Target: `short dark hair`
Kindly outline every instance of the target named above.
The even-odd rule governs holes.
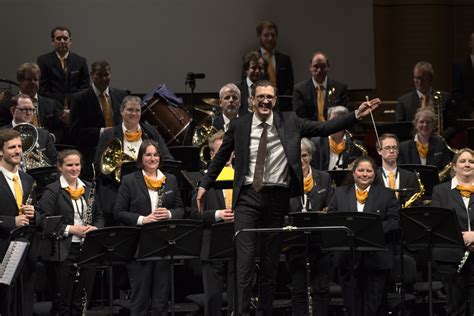
[[[17,138],[21,138],[21,134],[17,131],[12,129],[4,129],[0,130],[0,150],[4,151],[3,150],[3,146],[4,148],[5,143],[9,141]]]
[[[70,30],[68,30],[70,29],[64,26],[57,26],[53,28],[51,32],[51,39],[54,39],[55,37],[55,32],[59,30],[60,31],[67,31],[70,38],[72,38],[72,34]]]
[[[360,163],[364,162],[368,162],[371,164],[374,171],[374,180],[372,184],[376,184],[380,182],[379,181],[377,169],[377,165],[374,160],[374,159],[369,156],[359,156],[353,163],[352,172],[348,173],[347,177],[344,181],[343,183],[346,184],[353,184],[355,183],[353,174],[356,169]]]
[[[83,162],[83,157],[81,153],[77,150],[75,149],[66,149],[61,151],[60,151],[57,156],[57,165],[60,166],[65,163],[64,162],[65,158],[69,157],[67,156],[76,155],[80,157],[81,166]]]
[[[381,145],[383,140],[390,138],[395,139],[397,143],[397,147],[399,144],[399,140],[396,134],[390,133],[385,133],[381,135],[380,134],[379,141],[380,142],[376,142],[376,149],[379,150],[381,149]]]
[[[156,141],[149,139],[145,139],[147,140],[143,140],[142,144],[141,144],[138,152],[136,164],[138,168],[143,169],[143,162],[142,164],[143,155],[145,154],[146,150],[149,146],[154,146],[161,158],[161,154],[160,149]],[[161,159],[160,161],[160,166],[161,164]]]
[[[260,36],[265,28],[270,28],[274,29],[277,36],[278,36],[278,29],[276,24],[272,21],[268,20],[264,20],[259,23],[256,28],[257,34],[259,36]]]
[[[250,64],[252,61],[257,62],[258,62],[259,59],[263,59],[264,61],[264,69],[267,69],[267,63],[265,59],[262,54],[258,51],[252,51],[245,55],[245,56],[243,60],[243,70],[246,71],[249,69]]]
[[[20,82],[26,79],[26,75],[29,73],[34,73],[38,74],[39,77],[40,75],[40,69],[38,65],[33,63],[22,63],[17,70],[16,77],[17,77],[17,81]]]
[[[255,97],[257,87],[265,87],[270,86],[274,89],[275,95],[276,97],[277,93],[277,90],[275,86],[271,81],[267,80],[259,80],[254,83],[251,88],[251,96],[254,97]]]
[[[327,65],[329,66],[329,59],[328,55],[324,52],[320,51],[318,51],[314,52],[311,56],[311,57],[309,61],[310,65],[312,62],[312,61],[316,55],[320,54],[324,56],[326,60]]]
[[[101,70],[106,70],[110,71],[111,70],[110,65],[107,61],[103,60],[98,60],[100,61],[96,61],[91,64],[91,73],[93,73],[97,72]]]

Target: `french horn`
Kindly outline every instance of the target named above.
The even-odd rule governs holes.
[[[122,141],[118,138],[112,138],[109,142],[105,148],[101,155],[100,162],[100,170],[103,175],[107,175],[114,174],[114,179],[119,183],[121,179],[121,167],[124,161],[135,161],[136,159],[124,153],[122,145]]]

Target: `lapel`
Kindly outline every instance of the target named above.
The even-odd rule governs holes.
[[[124,136],[122,128],[122,124],[121,124],[114,126],[114,136],[122,141],[122,144],[124,140]],[[142,135],[143,133],[143,129],[141,126],[142,130]]]
[[[428,155],[427,153],[426,164],[428,165],[430,164],[435,165],[434,162],[434,154],[437,150],[436,146],[434,137],[430,137],[429,142]]]
[[[274,54],[275,58],[275,73],[278,74],[278,71],[280,67],[280,53],[276,51],[275,52]]]
[[[375,199],[378,193],[375,186],[373,185],[371,185],[371,187],[369,191],[368,197],[365,204],[364,205],[363,212],[366,213],[372,213],[377,210],[374,209]]]
[[[285,134],[285,130],[283,126],[283,122],[281,118],[281,116],[279,112],[274,111],[273,114],[273,122],[277,130],[278,135],[283,146],[286,157],[289,157],[287,150]]]
[[[92,87],[90,87],[87,93],[87,102],[89,105],[89,113],[99,113],[101,114],[96,116],[99,122],[100,126],[103,126],[105,123],[102,110],[100,106],[99,101]]]
[[[251,114],[245,115],[243,116],[242,123],[242,130],[243,128],[242,134],[239,133],[237,128],[236,128],[233,136],[234,136],[234,148],[236,147],[235,142],[237,142],[239,138],[241,139],[242,145],[243,159],[241,160],[244,164],[242,171],[243,170],[247,170],[248,168],[248,160],[247,158],[249,155],[250,139],[252,120],[254,114],[252,112]],[[241,138],[240,138],[241,134],[246,136]]]
[[[20,171],[19,170],[19,175],[22,187],[23,192],[23,196],[22,203],[24,204],[26,201],[30,192],[32,184],[27,178],[25,174]]]
[[[353,212],[357,212],[357,204],[355,192],[355,187],[353,183],[352,185],[350,185],[348,192],[348,200],[349,208],[347,211]]]
[[[150,197],[148,193],[148,190],[145,183],[143,175],[141,170],[135,172],[135,176],[137,184],[139,188],[147,199],[147,204],[145,205],[151,205],[151,202]]]
[[[409,144],[409,157],[410,161],[412,161],[416,164],[420,164],[421,166],[421,161],[419,155],[416,145],[416,143],[414,139],[413,138]],[[428,155],[427,158],[429,155],[428,153]]]
[[[74,209],[69,193],[64,189],[60,187],[59,188],[61,197],[66,203],[69,207],[69,210],[66,211],[70,214],[65,214],[70,216],[73,218],[74,218]],[[61,211],[64,212],[65,210]]]
[[[313,83],[312,78],[310,78],[307,83],[307,89],[309,90],[310,100],[310,104],[309,106],[311,110],[309,113],[310,115],[315,116],[318,108],[317,99],[316,89]]]
[[[217,194],[218,201],[218,205],[224,205],[224,206],[226,205],[224,195],[224,190],[218,190],[216,196]]]
[[[451,182],[450,181],[446,184],[449,185],[448,188],[450,192],[452,199],[457,203],[465,210],[465,205],[464,203],[461,195],[457,189],[451,189],[450,184],[451,186]],[[473,202],[473,198],[471,196],[469,205]]]
[[[111,105],[113,117],[115,124],[119,124],[117,123],[121,122],[121,117],[119,111],[116,111],[116,109],[120,109],[119,108],[121,101],[118,96],[115,92],[113,88],[109,87],[109,93],[111,101]]]
[[[9,186],[4,174],[2,173],[1,172],[0,181],[0,191],[4,192],[2,194],[3,196],[7,196],[14,205],[17,206],[16,200]]]
[[[320,166],[322,169],[323,170],[328,170],[329,164],[330,149],[329,144],[329,139],[328,137],[324,137],[322,138],[321,139],[321,149],[322,149],[320,153],[321,157]]]
[[[51,54],[53,72],[56,72],[59,78],[63,79],[65,82],[67,79],[67,72],[69,72],[69,62],[71,55],[70,53],[68,57],[66,60],[66,72],[62,69],[61,65],[60,60],[56,54],[54,50]]]

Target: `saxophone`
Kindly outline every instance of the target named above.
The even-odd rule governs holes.
[[[447,179],[447,178],[449,175],[453,165],[453,162],[451,162],[447,164],[438,174],[440,182],[442,182]],[[442,136],[438,135],[445,145],[448,150],[455,154],[460,150],[458,149],[454,149],[451,147],[449,145],[446,141]]]
[[[418,172],[416,170],[415,172],[420,190],[412,195],[402,206],[402,208],[407,208],[411,207],[413,203],[424,195],[425,191],[425,189],[423,183],[422,183]]]

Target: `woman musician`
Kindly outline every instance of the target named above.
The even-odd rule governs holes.
[[[449,181],[435,186],[433,190],[431,206],[447,208],[455,211],[462,232],[464,243],[469,254],[465,263],[458,272],[464,251],[457,248],[446,248],[435,250],[434,257],[438,264],[438,271],[440,272],[443,285],[447,293],[447,315],[472,315],[474,311],[474,259],[471,253],[474,249],[474,150],[465,148],[458,151],[454,157],[452,171],[453,178]]]
[[[120,113],[122,117],[122,123],[105,131],[100,137],[94,161],[97,170],[100,170],[100,163],[102,154],[107,148],[111,140],[118,139],[122,145],[123,161],[135,161],[141,143],[146,139],[152,139],[158,144],[160,151],[162,160],[174,160],[169,151],[165,142],[156,129],[147,124],[140,123],[141,115],[141,101],[139,97],[133,96],[126,96],[123,100],[120,107]],[[99,205],[103,212],[106,222],[106,226],[110,226],[114,224],[113,219],[113,209],[119,185],[112,174],[108,176],[100,174],[97,183],[97,189],[98,193],[97,197]]]
[[[83,239],[88,232],[103,227],[103,217],[96,205],[89,205],[91,201],[91,186],[79,178],[81,171],[81,154],[76,150],[67,149],[58,154],[58,168],[61,175],[59,179],[47,186],[38,204],[39,211],[41,215],[43,226],[47,217],[59,215],[63,217],[63,223],[60,227],[58,234],[62,237],[59,244],[59,250],[50,257],[43,259],[61,263],[54,266],[55,274],[59,281],[60,287],[55,293],[59,293],[57,307],[60,315],[82,315],[84,295],[86,294],[89,302],[92,291],[95,274],[95,268],[89,267],[82,267],[78,276],[77,262]],[[92,220],[91,224],[87,223],[92,215]]]
[[[445,142],[436,134],[434,129],[436,121],[436,114],[429,108],[420,108],[416,113],[413,121],[415,134],[414,138],[400,143],[398,161],[399,164],[414,164],[431,165],[435,166],[438,170],[442,170],[450,161],[451,154],[447,148]]]
[[[114,210],[115,220],[127,226],[139,226],[158,221],[183,218],[184,208],[181,198],[176,178],[172,175],[159,170],[160,160],[160,150],[157,143],[152,140],[144,140],[139,147],[137,158],[137,166],[140,170],[123,177],[119,190]],[[170,261],[159,261],[133,262],[127,265],[131,289],[131,315],[147,315],[151,305],[152,315],[167,315],[168,301],[170,293]]]
[[[339,254],[339,260],[340,278],[346,310],[351,311],[355,303],[356,315],[377,315],[382,314],[382,304],[386,290],[386,282],[393,265],[394,257],[394,244],[395,233],[399,228],[399,213],[400,207],[395,194],[381,183],[376,175],[376,165],[372,158],[365,156],[355,160],[349,184],[337,187],[329,205],[329,212],[360,212],[375,213],[381,216],[388,252],[370,252],[356,253],[354,274],[356,287],[352,289],[349,265],[349,255],[345,253]],[[352,290],[355,290],[355,302],[353,301]]]
[[[359,156],[367,155],[365,148],[358,141],[351,138],[349,133],[343,130],[326,137],[318,137],[312,139],[315,144],[315,154],[311,165],[318,170],[340,170],[347,169],[350,164]],[[328,109],[328,120],[347,114],[349,111],[345,106],[335,106]]]
[[[311,280],[306,280],[306,251],[300,248],[294,247],[287,252],[287,258],[291,277],[291,281],[293,312],[294,315],[308,315],[308,292],[307,284],[311,284],[313,296],[311,309],[314,315],[328,315],[330,296],[329,288],[330,278],[331,253],[323,252],[319,247],[311,248],[310,254],[311,274]],[[299,212],[320,211],[326,209],[332,195],[333,191],[331,184],[331,178],[328,173],[314,169],[310,164],[315,151],[314,144],[307,138],[301,138],[301,161],[304,180],[304,195],[300,197],[295,197],[290,200],[290,206],[291,212]]]

